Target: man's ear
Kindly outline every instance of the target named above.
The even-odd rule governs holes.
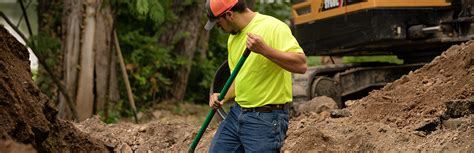
[[[226,18],[231,19],[233,19],[234,15],[233,17],[234,14],[232,13],[234,12],[228,11],[226,13],[225,11],[225,16]],[[228,17],[229,17],[230,18],[228,18]]]

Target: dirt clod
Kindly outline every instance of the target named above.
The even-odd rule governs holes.
[[[311,112],[320,113],[324,111],[330,111],[338,108],[337,103],[332,99],[326,96],[319,96],[321,97],[316,97],[309,101],[305,102],[298,102],[301,104],[295,105],[295,107],[296,111],[301,113],[306,112]]]
[[[446,104],[447,109],[445,113],[445,117],[448,118],[457,118],[465,116],[472,114],[474,114],[474,99],[465,99],[463,100],[456,100],[448,101]]]

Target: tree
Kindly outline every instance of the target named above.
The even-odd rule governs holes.
[[[118,92],[117,86],[115,57],[112,49],[113,17],[110,5],[104,5],[104,3],[98,0],[87,0],[85,4],[85,10],[80,11],[82,7],[80,1],[76,0],[76,2],[71,2],[72,5],[65,5],[65,8],[69,8],[73,11],[69,14],[72,18],[65,16],[68,21],[65,27],[72,26],[71,31],[66,31],[66,36],[73,35],[70,39],[65,39],[63,44],[66,44],[65,52],[69,55],[78,55],[77,51],[80,51],[80,56],[69,56],[65,57],[66,69],[72,71],[65,71],[65,76],[68,76],[68,86],[76,100],[76,104],[79,114],[79,120],[83,120],[89,117],[94,113],[101,111],[109,111],[104,107],[112,97],[117,97]],[[77,29],[80,25],[81,21],[74,21],[74,19],[82,19],[78,16],[85,14],[83,32]],[[80,57],[80,63],[76,57]],[[77,95],[73,94],[75,91]],[[83,42],[78,44],[78,42]]]
[[[200,0],[201,1],[192,2],[188,4],[182,1],[176,3],[175,5],[182,6],[182,9],[175,9],[174,13],[178,16],[178,20],[175,23],[167,25],[167,32],[161,36],[160,41],[163,44],[168,44],[173,46],[172,53],[174,53],[178,58],[184,60],[180,64],[178,69],[174,72],[174,76],[172,80],[173,84],[170,94],[172,99],[181,101],[185,98],[186,88],[188,84],[188,80],[195,54],[198,49],[198,42],[203,42],[205,43],[208,39],[208,32],[202,34],[204,23],[202,12],[204,12],[204,1]],[[208,49],[204,47],[199,49],[204,51]]]
[[[141,95],[138,99],[138,105],[148,105],[152,102],[167,100],[173,100],[182,101],[185,96],[192,65],[195,61],[195,55],[198,54],[204,59],[207,51],[208,34],[203,28],[206,21],[204,11],[204,0],[195,1],[187,0],[178,1],[166,0],[160,1],[146,0],[126,1],[127,6],[133,6],[124,11],[118,11],[118,27],[119,37],[123,51],[131,73],[130,78],[132,85],[136,91],[140,91]],[[132,25],[128,23],[137,23]],[[197,84],[200,82],[192,82]]]
[[[105,2],[98,0],[70,0],[62,2],[58,1],[50,1],[40,0],[38,11],[40,15],[40,27],[39,31],[44,33],[43,37],[52,37],[56,39],[60,39],[62,43],[62,49],[44,49],[49,47],[39,47],[40,50],[58,50],[56,55],[47,51],[41,53],[58,60],[53,65],[59,73],[67,89],[68,94],[75,103],[79,116],[79,120],[83,120],[100,111],[108,112],[106,105],[109,101],[118,100],[118,88],[116,75],[115,60],[112,48],[113,14],[110,5],[104,5]],[[62,94],[59,98],[59,114],[61,117],[71,119],[72,117],[65,98]],[[64,29],[61,31],[50,32],[48,29]],[[49,21],[46,19],[62,19],[61,22],[55,21]],[[63,68],[59,69],[58,63],[63,63]],[[63,8],[61,9],[50,9],[52,8]],[[61,35],[57,36],[59,32]]]

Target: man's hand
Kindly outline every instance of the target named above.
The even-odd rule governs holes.
[[[247,33],[247,43],[246,41],[247,48],[248,48],[253,52],[260,54],[264,54],[266,50],[267,52],[268,46],[260,36],[255,34],[249,33]]]
[[[246,44],[249,49],[253,52],[257,53],[264,56],[268,59],[275,63],[282,68],[290,72],[303,74],[305,73],[307,69],[306,58],[304,54],[305,53],[301,53],[288,51],[283,52],[273,48],[267,45],[261,37],[255,34],[249,33],[247,33],[247,40]]]
[[[223,105],[224,101],[225,100],[221,101],[218,101],[218,99],[219,93],[214,93],[210,95],[209,102],[209,106],[213,108],[219,108]]]

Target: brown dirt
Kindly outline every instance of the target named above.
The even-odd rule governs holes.
[[[353,107],[354,113],[358,118],[379,122],[402,129],[412,130],[417,129],[419,124],[423,124],[424,121],[436,119],[443,115],[446,110],[446,103],[453,100],[460,99],[474,99],[474,43],[470,43],[453,46],[435,59],[430,63],[419,69],[384,87],[382,90],[373,92],[368,96],[358,101],[358,105]]]
[[[107,125],[102,122],[97,116],[82,122],[75,124],[77,128],[93,137],[103,141],[109,148],[115,148],[115,152],[129,152],[133,151],[138,152],[156,151],[163,152],[186,152],[193,140],[205,118],[209,110],[208,106],[183,103],[175,104],[177,103],[163,102],[152,108],[153,111],[146,112],[142,115],[140,122],[145,124],[136,124],[125,122]],[[208,147],[217,127],[217,119],[213,119],[197,147],[195,152],[207,152]]]
[[[12,36],[0,25],[0,120],[0,138],[5,139],[9,139],[26,144],[31,144],[34,148],[40,152],[57,152],[62,150],[85,151],[107,151],[106,147],[98,141],[95,140],[80,132],[69,122],[61,120],[56,117],[57,112],[50,104],[49,100],[38,88],[32,79],[29,60],[29,54],[25,47]],[[0,144],[5,145],[3,140]]]
[[[145,124],[121,123],[108,125],[102,123],[98,117],[94,117],[75,125],[84,132],[89,134],[93,137],[102,140],[108,147],[113,148],[118,152],[125,152],[120,148],[128,148],[124,150],[139,152],[155,151],[178,152],[186,152],[197,133],[199,125],[187,123],[181,120],[183,117],[176,118],[172,121],[165,122],[156,120]],[[215,124],[208,129],[196,149],[197,152],[206,152],[209,142],[212,137],[215,130]]]
[[[356,101],[347,109],[351,112],[352,116],[344,118],[329,118],[313,113],[307,113],[293,119],[290,125],[287,139],[283,149],[289,151],[394,151],[445,151],[466,152],[474,150],[474,43],[469,43],[453,46],[435,59],[430,63],[419,69],[386,86],[380,90],[371,92],[369,96]]]
[[[0,140],[0,152],[3,153],[13,153],[17,152],[24,153],[34,153],[38,152],[33,148],[33,146],[29,144],[29,145],[19,143],[12,140],[6,139],[2,140]]]

